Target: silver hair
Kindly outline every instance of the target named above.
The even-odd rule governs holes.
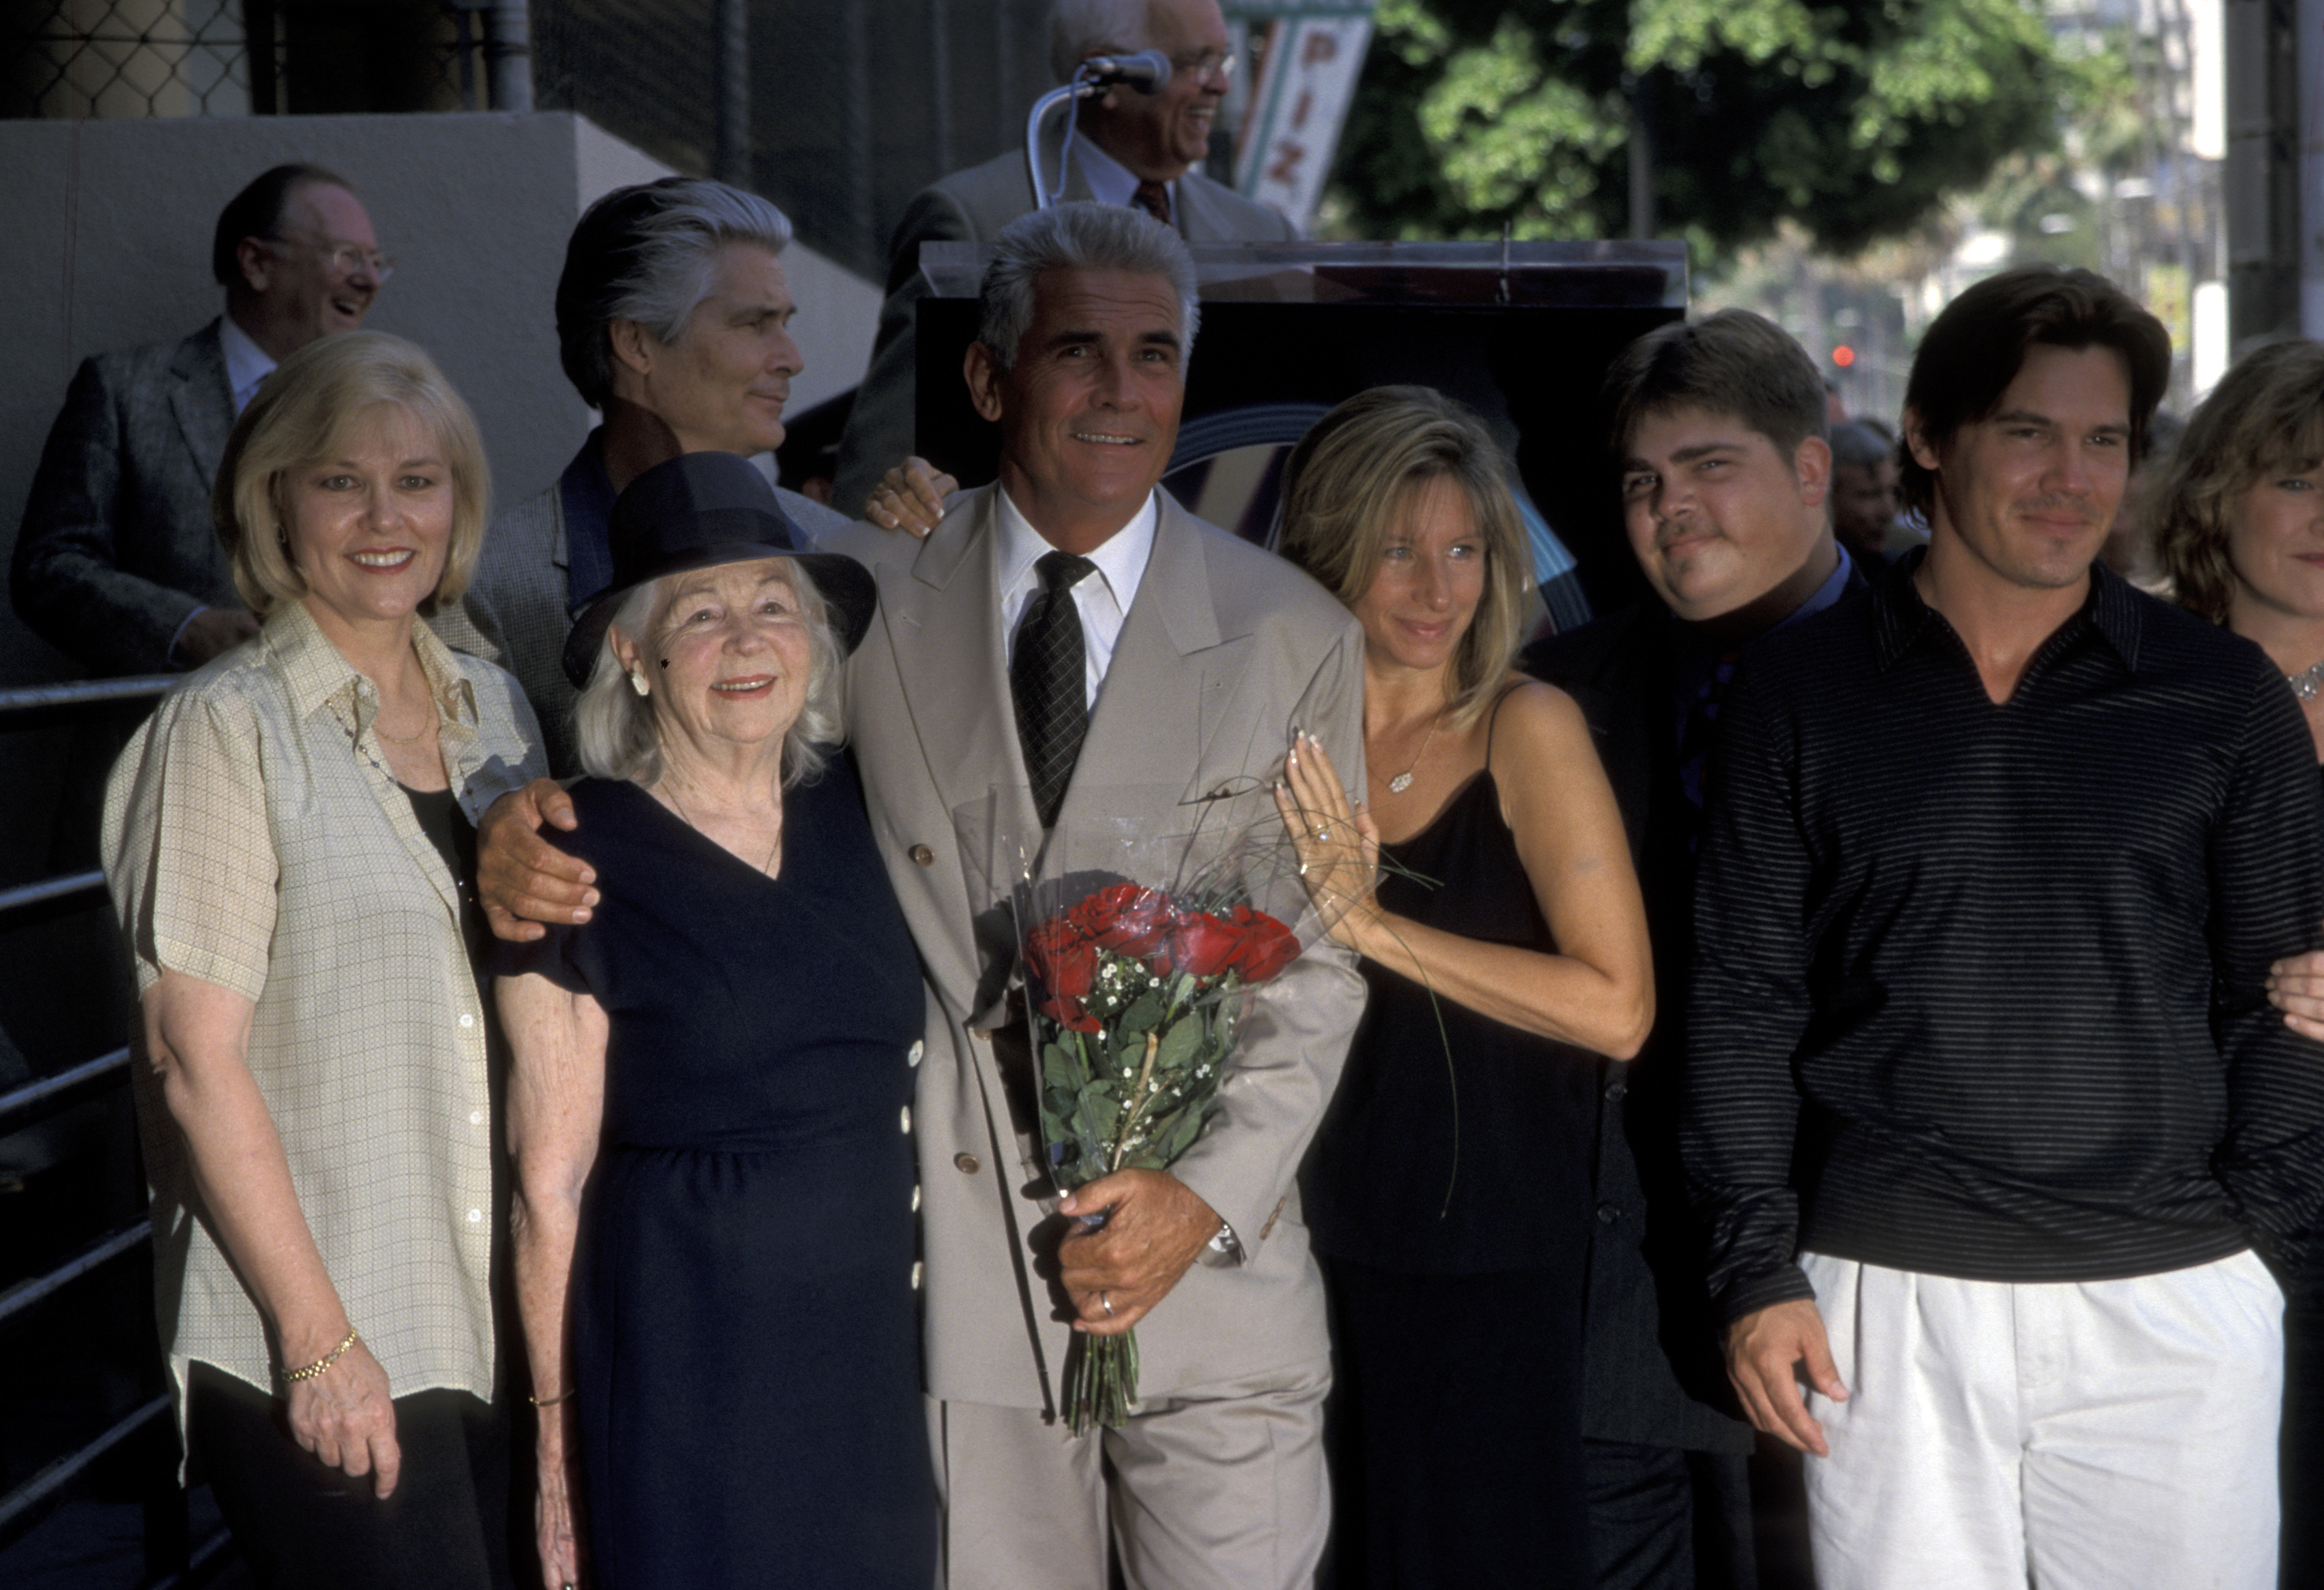
[[[558,291],[557,315],[562,367],[586,402],[601,409],[611,392],[612,365],[607,330],[614,319],[636,320],[666,346],[681,341],[691,316],[711,291],[718,251],[728,244],[752,244],[778,255],[793,241],[793,226],[780,209],[760,196],[710,179],[674,178],[613,192],[592,206],[576,229]]]
[[[1148,25],[1148,0],[1056,0],[1051,10],[1048,24],[1050,66],[1056,84],[1067,83],[1080,62],[1092,53],[1130,52],[1147,48],[1151,41]]]
[[[991,351],[1001,372],[1012,370],[1020,340],[1034,318],[1036,290],[1041,273],[1057,268],[1107,270],[1158,277],[1169,282],[1182,307],[1180,361],[1189,361],[1199,322],[1196,275],[1190,253],[1176,233],[1136,208],[1077,201],[1022,216],[1001,230],[994,240],[994,256],[982,279],[980,341]]]
[[[616,630],[643,649],[663,595],[663,579],[641,584],[623,600],[612,620],[588,682],[574,703],[572,720],[580,765],[590,776],[653,786],[663,771],[662,748],[650,699],[634,692],[613,648],[612,637]],[[810,661],[803,709],[785,734],[781,761],[782,787],[793,787],[815,779],[844,739],[840,698],[841,653],[827,606],[804,567],[794,558],[784,562],[807,626]]]

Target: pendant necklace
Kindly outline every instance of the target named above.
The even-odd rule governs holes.
[[[2316,700],[2324,691],[2324,661],[2320,661],[2298,674],[2285,676],[2286,681],[2297,698],[2304,702]]]
[[[673,783],[669,786],[669,795],[672,804],[682,820],[705,838],[711,838],[706,832],[685,809]],[[779,823],[775,840],[765,859],[758,869],[763,875],[770,875],[770,869],[780,850],[782,835]]]
[[[1425,758],[1442,716],[1442,708],[1434,715],[1419,752],[1407,768],[1387,780],[1387,788],[1390,794],[1403,794],[1412,784],[1417,768]],[[2324,664],[2320,664],[2319,668],[2324,668]]]

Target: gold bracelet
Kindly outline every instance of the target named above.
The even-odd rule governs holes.
[[[552,1406],[564,1402],[575,1395],[577,1388],[569,1388],[566,1392],[556,1396],[545,1399],[535,1396],[529,1397],[528,1401],[536,1408],[541,1408]]]
[[[338,1345],[321,1359],[295,1370],[283,1371],[282,1378],[286,1383],[293,1383],[316,1377],[331,1368],[358,1339],[356,1331],[351,1327],[346,1335]]]

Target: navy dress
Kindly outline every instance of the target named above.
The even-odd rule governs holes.
[[[1582,1314],[1598,1071],[1592,1055],[1492,1020],[1365,960],[1369,998],[1337,1090],[1303,1172],[1303,1198],[1331,1309],[1336,1387],[1326,1433],[1334,1496],[1333,1590],[1588,1589],[1592,1584],[1580,1419]],[[1464,937],[1545,951],[1554,950],[1488,770],[1462,787],[1425,831],[1382,851],[1393,864],[1377,890],[1384,909]]]
[[[572,790],[581,826],[560,842],[595,866],[604,900],[586,927],[558,930],[521,964],[600,1002],[610,1021],[600,1154],[583,1197],[570,1292],[570,1369],[578,1407],[582,1521],[596,1583],[612,1590],[706,1590],[740,1585],[926,1588],[933,1580],[936,1512],[921,1394],[915,1287],[914,1155],[906,1126],[925,998],[914,948],[872,841],[853,769],[837,758],[816,784],[786,791],[782,868],[771,879],[693,830],[633,784],[586,779]]]

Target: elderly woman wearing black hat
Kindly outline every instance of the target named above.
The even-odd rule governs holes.
[[[913,945],[876,853],[853,774],[835,749],[839,665],[870,625],[876,593],[869,573],[845,556],[802,553],[773,492],[741,457],[696,453],[649,469],[624,491],[611,513],[612,584],[577,620],[564,665],[582,690],[574,721],[586,777],[571,791],[582,824],[569,840],[604,887],[593,921],[510,952],[497,992],[515,1052],[509,1112],[518,1171],[514,1254],[540,1419],[539,1537],[546,1585],[662,1585],[926,1586],[932,1580],[936,1515],[918,1367],[913,1163],[908,1109],[923,1007]]]

